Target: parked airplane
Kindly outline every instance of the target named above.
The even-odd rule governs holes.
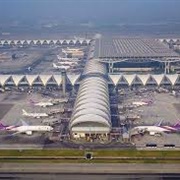
[[[138,107],[140,106],[152,104],[152,101],[136,101],[131,103],[133,104],[131,105],[134,105]]]
[[[153,136],[153,135],[157,134],[168,133],[176,133],[180,132],[180,122],[179,122],[172,126],[161,126],[161,124],[162,120],[161,122],[153,126],[138,126],[132,129],[131,131],[135,131],[133,132],[137,131],[138,135],[139,134],[143,133],[142,134],[146,132],[150,132],[148,133]]]
[[[77,61],[81,61],[77,58],[72,58],[62,57],[58,55],[57,56],[58,60],[63,61],[74,61],[72,62]]]
[[[32,71],[32,67],[30,66],[26,68],[28,71]]]
[[[23,112],[22,115],[28,117],[39,118],[46,117],[50,116],[46,113],[30,113],[26,112],[23,108],[22,111]]]
[[[54,63],[53,62],[53,67],[56,69],[60,70],[65,69],[66,70],[70,68],[70,66],[68,65],[61,65],[59,66]]]
[[[147,105],[148,103],[140,101],[136,101],[138,102],[132,102],[132,105],[139,106]]]
[[[66,103],[68,102],[68,98],[61,98],[59,99],[53,99],[52,102],[53,104]]]
[[[76,52],[84,50],[81,48],[71,48],[67,47],[66,49],[62,49],[63,54],[64,53],[69,52]]]
[[[11,132],[16,132],[11,135],[21,134],[19,133],[24,133],[28,135],[32,135],[33,132],[49,132],[53,130],[54,129],[50,126],[40,125],[30,125],[23,121],[22,120],[22,125],[20,126],[10,126],[2,125],[4,124],[0,123],[0,130],[10,131]]]
[[[67,66],[67,65],[71,66],[72,65],[76,65],[77,63],[78,62],[69,61],[65,61],[63,62],[58,62],[58,64]]]
[[[45,102],[36,102],[31,99],[30,98],[30,103],[31,103],[36,106],[44,107],[53,106],[54,104],[53,103],[49,101]]]

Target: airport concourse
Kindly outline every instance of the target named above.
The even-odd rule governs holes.
[[[80,37],[76,38],[72,37],[53,40],[44,38],[39,40],[29,39],[16,39],[0,40],[0,58],[1,62],[0,77],[0,107],[2,110],[0,114],[1,122],[1,134],[2,148],[13,146],[15,149],[19,144],[25,148],[80,148],[84,147],[105,148],[133,148],[140,149],[157,148],[161,149],[176,148],[180,148],[179,132],[180,132],[179,114],[180,82],[180,76],[178,70],[180,59],[179,54],[169,45],[177,46],[179,39],[155,38],[121,37],[95,34],[88,38]],[[7,138],[10,134],[12,138]]]
[[[109,95],[108,84],[107,80],[103,77],[105,74],[106,69],[104,65],[98,62],[94,59],[91,59],[86,65],[83,74],[84,76],[79,88],[73,111],[71,120],[70,121],[70,129],[74,138],[99,139],[108,139],[108,134],[110,133],[111,127],[111,117],[110,112]]]

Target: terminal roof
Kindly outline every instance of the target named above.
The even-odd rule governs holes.
[[[115,37],[117,38],[109,37],[104,37],[106,38],[101,38],[96,40],[95,47],[95,58],[104,59],[111,59],[116,58],[123,59],[144,58],[144,59],[149,58],[153,59],[160,58],[158,59],[165,58],[179,58],[180,56],[175,52],[171,49],[169,49],[168,45],[163,43],[159,40],[158,39],[146,38],[147,39],[139,38],[123,38]]]

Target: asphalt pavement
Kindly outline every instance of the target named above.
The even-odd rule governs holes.
[[[80,174],[127,174],[141,173],[152,174],[156,173],[161,174],[166,174],[170,173],[179,174],[180,164],[149,164],[151,163],[145,164],[139,164],[135,163],[127,164],[123,163],[119,164],[103,163],[96,164],[92,163],[78,163],[50,163],[52,164],[46,163],[0,163],[0,173],[43,173],[59,173]]]

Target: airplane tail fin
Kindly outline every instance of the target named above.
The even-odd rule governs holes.
[[[34,100],[30,99],[29,101],[31,104],[35,104],[36,102]]]
[[[174,123],[174,127],[179,127],[180,129],[180,121],[178,121],[175,125]]]
[[[27,115],[27,112],[23,109],[22,108],[23,115]]]
[[[6,128],[6,127],[1,121],[0,123],[0,130],[2,130]]]
[[[29,124],[23,120],[21,118],[20,120],[22,125],[25,126],[29,126]]]
[[[52,64],[55,69],[56,67],[58,66],[54,63]]]

